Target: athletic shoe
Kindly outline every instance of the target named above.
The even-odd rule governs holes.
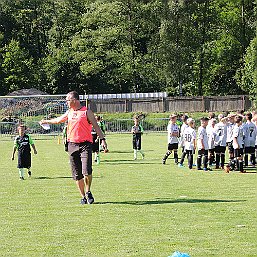
[[[164,159],[162,159],[162,164],[166,164],[166,160]]]
[[[184,167],[182,163],[181,165],[179,162],[178,167],[182,168],[183,167]]]
[[[94,198],[91,192],[90,191],[86,193],[87,202],[88,204],[92,204],[94,202]]]
[[[197,170],[204,170],[201,168],[197,168]]]
[[[208,168],[203,168],[204,171],[212,171],[212,169]]]
[[[82,198],[80,202],[82,205],[87,204],[87,200],[85,196],[84,198]]]
[[[20,177],[20,180],[24,180],[24,177]]]
[[[28,177],[31,177],[31,171],[28,171]]]

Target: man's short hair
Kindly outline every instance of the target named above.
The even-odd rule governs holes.
[[[76,91],[72,91],[67,94],[69,95],[74,99],[79,100],[79,95]]]

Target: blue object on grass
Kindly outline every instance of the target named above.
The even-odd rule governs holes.
[[[182,253],[178,251],[174,252],[171,256],[168,257],[191,257],[186,253]]]

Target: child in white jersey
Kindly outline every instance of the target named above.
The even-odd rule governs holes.
[[[243,136],[243,127],[241,126],[242,124],[242,116],[236,116],[235,121],[235,125],[233,131],[233,147],[235,150],[235,157],[237,161],[237,166],[240,172],[245,172],[243,169],[243,143],[244,145]]]
[[[203,170],[206,171],[210,170],[211,169],[207,168],[208,158],[208,139],[206,131],[206,128],[208,124],[209,119],[206,117],[205,117],[201,119],[201,125],[198,129],[197,145],[198,149],[197,165],[197,169],[200,170],[202,170],[201,166],[202,162],[202,156],[203,158]]]
[[[178,152],[177,154],[178,149],[178,145],[179,129],[178,124],[177,126],[176,121],[177,115],[173,114],[171,115],[170,116],[170,121],[167,128],[168,134],[168,150],[164,156],[162,160],[162,163],[165,164],[167,159],[172,152],[173,150],[174,154],[175,163],[178,164]]]
[[[233,129],[235,125],[235,114],[229,114],[227,117],[227,125],[226,123],[227,137],[226,144],[228,148],[229,157],[229,161],[228,166],[230,170],[234,170],[235,168],[234,154],[233,141]]]
[[[215,132],[214,127],[215,127],[217,120],[213,118],[211,120],[210,119],[206,128],[206,130],[208,138],[208,157],[209,165],[211,166],[215,160],[214,152],[215,146],[214,148]]]
[[[252,115],[251,113],[247,113],[246,116],[246,122],[244,127],[245,131],[245,140],[244,138],[245,146],[245,154],[244,159],[245,163],[244,163],[247,168],[248,165],[248,154],[250,154],[250,160],[253,165],[255,165],[255,150],[256,132],[256,128],[255,124],[251,121],[252,119]]]
[[[219,123],[216,124],[214,129],[215,133],[215,139],[214,146],[215,144],[215,149],[216,157],[215,155],[216,161],[216,168],[217,170],[220,166],[223,170],[224,169],[225,157],[226,146],[227,136],[226,119],[223,114],[219,114],[218,117]]]
[[[186,127],[183,133],[182,139],[183,141],[184,149],[183,154],[187,155],[188,161],[188,165],[189,169],[192,169],[193,163],[193,155],[195,151],[196,147],[196,132],[194,128],[195,123],[193,119],[189,118],[188,121],[188,127]],[[184,157],[183,159],[181,158],[180,162],[179,167],[183,167],[183,165]]]

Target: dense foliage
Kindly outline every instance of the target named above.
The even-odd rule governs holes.
[[[74,88],[81,93],[106,93],[167,91],[172,95],[219,95],[249,93],[257,96],[257,0],[204,0],[121,0],[117,1],[91,0],[2,0],[0,4],[0,95],[6,94],[14,90],[33,87],[49,93],[64,93]]]

